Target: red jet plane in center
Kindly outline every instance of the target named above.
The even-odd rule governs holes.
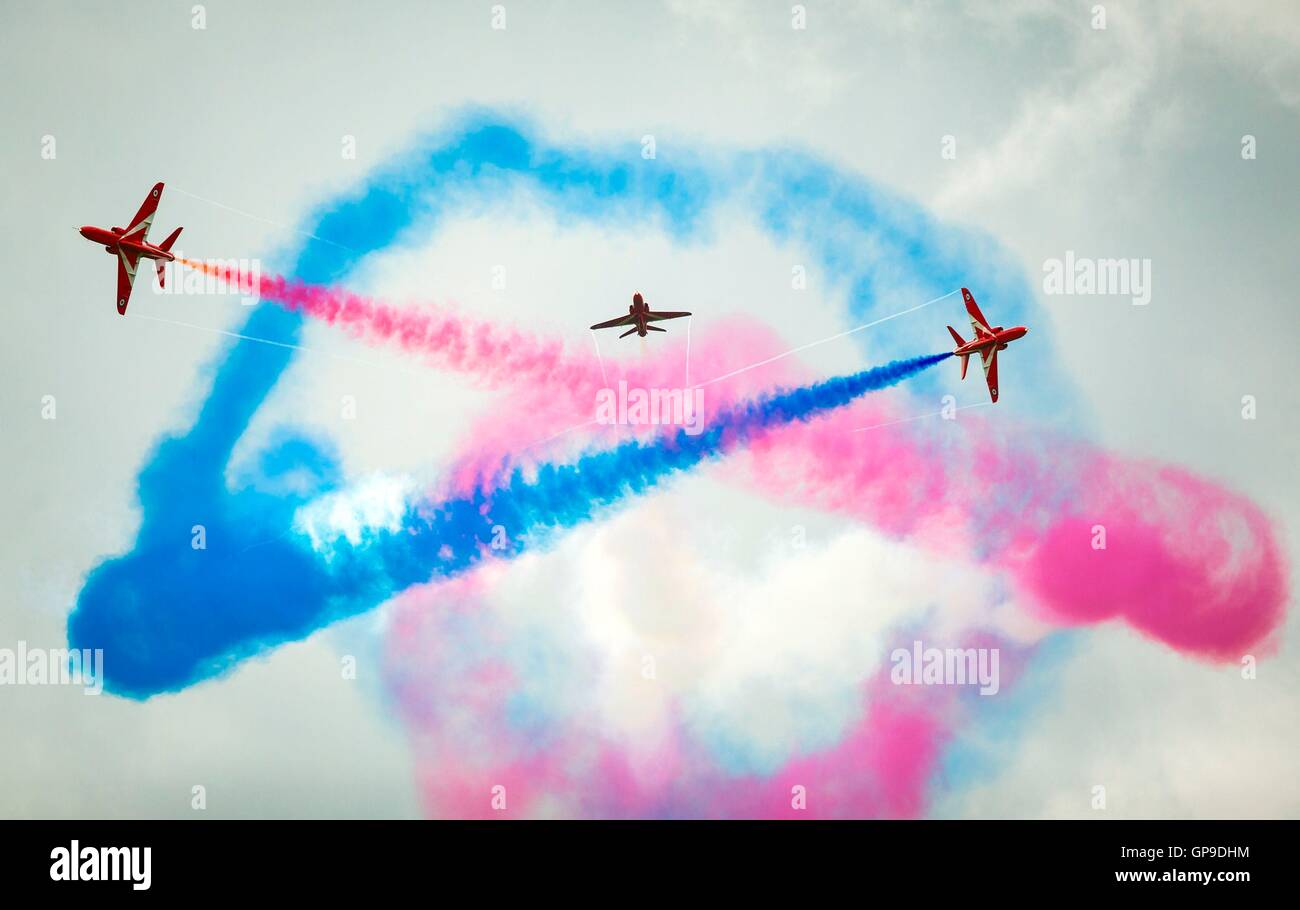
[[[625,326],[633,327],[618,337],[623,338],[635,333],[642,337],[646,336],[649,331],[666,332],[666,330],[649,324],[653,322],[691,316],[691,312],[677,311],[652,311],[639,293],[635,293],[627,315],[593,325],[591,330]]]
[[[78,228],[78,232],[93,243],[102,244],[107,252],[118,257],[117,291],[117,309],[120,315],[125,315],[140,259],[156,260],[159,283],[163,284],[164,262],[176,260],[170,249],[183,229],[178,227],[160,244],[155,245],[147,242],[147,236],[165,185],[160,182],[154,186],[127,228],[115,227],[108,229],[88,225]]]
[[[1027,335],[1027,328],[1023,326],[1007,328],[1000,326],[990,328],[988,320],[984,317],[970,291],[964,286],[961,290],[975,338],[969,342],[965,341],[952,326],[948,326],[948,330],[958,346],[953,353],[961,359],[961,378],[965,379],[970,355],[979,353],[992,401],[998,401],[998,380],[997,355],[1000,350],[1005,350],[1010,342]]]

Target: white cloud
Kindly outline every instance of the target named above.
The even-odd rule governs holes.
[[[985,742],[981,748],[993,771],[967,787],[944,795],[932,810],[939,816],[1085,818],[1274,818],[1300,815],[1300,787],[1295,776],[1292,745],[1297,677],[1294,661],[1263,660],[1255,680],[1244,680],[1237,666],[1210,666],[1185,659],[1118,626],[1107,626],[1095,634],[1077,637],[1077,652],[1053,668],[1047,696],[1028,705],[1021,729],[1008,742]],[[1094,811],[1091,802],[1095,785],[1105,787],[1106,809]]]

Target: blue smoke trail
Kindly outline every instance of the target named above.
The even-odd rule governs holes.
[[[949,352],[894,361],[859,373],[769,395],[722,410],[711,422],[707,431],[694,436],[682,428],[671,434],[651,440],[630,440],[611,449],[587,454],[571,463],[541,465],[530,478],[519,468],[501,488],[427,507],[415,506],[408,510],[399,530],[380,533],[362,546],[343,552],[333,565],[348,584],[391,593],[411,585],[455,574],[477,563],[492,544],[494,527],[501,526],[510,537],[506,546],[495,553],[506,558],[545,544],[552,532],[578,526],[630,496],[643,494],[672,476],[745,445],[758,432],[794,421],[804,421],[845,404],[864,394],[892,386],[953,355]]]

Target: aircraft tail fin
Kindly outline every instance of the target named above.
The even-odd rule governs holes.
[[[966,343],[959,333],[951,326],[947,326],[949,332],[957,346],[960,347]],[[965,379],[967,371],[969,356],[968,354],[960,355],[961,369],[961,379]]]
[[[647,325],[647,330],[657,332],[665,332],[668,330],[661,328],[657,327],[653,325]]]
[[[169,251],[179,236],[183,228],[178,226],[168,237],[159,244],[159,248],[164,251]]]
[[[165,287],[165,261],[159,259],[156,263],[156,269],[159,287],[161,288]]]
[[[628,336],[637,332],[637,328],[635,326],[619,336],[620,339]]]

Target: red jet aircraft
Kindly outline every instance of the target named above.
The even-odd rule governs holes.
[[[118,314],[125,315],[140,259],[156,260],[160,286],[164,279],[164,263],[176,259],[170,250],[183,228],[178,228],[159,245],[147,243],[147,236],[164,187],[161,182],[154,186],[127,228],[115,227],[108,230],[90,225],[80,227],[78,231],[82,236],[96,244],[102,244],[107,252],[118,257],[117,306]]]
[[[990,327],[969,290],[963,286],[961,290],[975,338],[968,343],[949,325],[948,330],[958,346],[953,353],[961,359],[961,378],[965,379],[969,355],[978,353],[982,360],[982,364],[992,401],[998,401],[998,381],[997,358],[998,351],[1006,349],[1009,343],[1027,334],[1027,328],[1023,326],[1008,328],[1000,326]]]
[[[635,293],[627,315],[593,325],[591,330],[625,326],[633,327],[618,337],[623,338],[635,333],[642,337],[646,336],[648,331],[665,332],[667,330],[648,324],[653,322],[690,316],[691,312],[677,311],[651,311],[640,293]]]

